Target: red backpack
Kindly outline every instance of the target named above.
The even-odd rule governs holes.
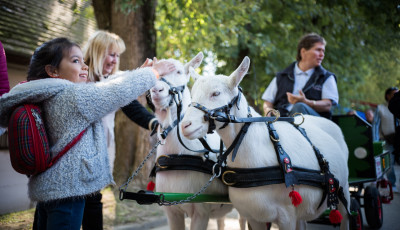
[[[42,111],[38,105],[30,104],[24,104],[15,108],[10,118],[8,127],[9,137],[8,135],[10,156],[12,166],[18,173],[29,175],[34,175],[42,172],[49,168],[72,147],[80,140],[86,130],[83,131],[68,144],[55,158],[51,159],[50,152],[49,143],[42,117]]]

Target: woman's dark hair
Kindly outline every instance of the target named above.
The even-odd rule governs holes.
[[[67,54],[73,46],[80,47],[76,43],[72,42],[66,38],[57,38],[52,40],[51,40],[44,43],[34,51],[29,66],[27,79],[28,81],[42,79],[46,78],[50,78],[50,77],[45,70],[45,65],[50,65],[56,68],[58,68],[65,54]]]
[[[307,50],[308,50],[313,47],[315,43],[321,43],[325,45],[326,45],[326,43],[325,39],[321,36],[315,33],[311,33],[303,36],[300,40],[298,44],[297,50],[297,54],[296,59],[298,62],[301,61],[301,49],[304,48]]]
[[[388,101],[388,96],[393,92],[391,91],[396,91],[400,90],[396,87],[390,87],[386,89],[385,94],[385,100]]]

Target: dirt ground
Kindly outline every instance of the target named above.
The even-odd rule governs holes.
[[[138,205],[135,201],[125,200],[121,201],[118,199],[119,193],[117,188],[107,188],[102,191],[103,196],[102,200],[103,204],[103,214],[104,230],[111,230],[115,226],[131,223],[141,223],[146,221],[150,218],[156,216],[164,216],[163,212],[159,205],[155,204],[151,205]],[[0,229],[5,230],[25,230],[32,229],[35,208],[23,211],[7,214],[0,216]]]

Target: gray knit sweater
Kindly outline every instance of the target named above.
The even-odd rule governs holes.
[[[105,82],[83,84],[82,82],[77,84],[66,80],[50,78],[28,82],[16,86],[8,93],[0,97],[0,127],[6,127],[13,107],[22,103],[42,103],[43,115],[50,144],[52,157],[62,150],[67,144],[83,130],[87,129],[80,141],[74,146],[50,168],[46,171],[29,179],[29,195],[32,200],[39,201],[46,201],[87,195],[97,191],[114,182],[109,169],[109,161],[101,118],[108,113],[126,105],[150,88],[155,84],[156,79],[150,67],[136,70],[123,72],[122,76]]]

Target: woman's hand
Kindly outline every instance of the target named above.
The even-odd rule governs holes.
[[[176,70],[175,66],[174,64],[170,62],[165,60],[159,61],[158,62],[156,57],[154,57],[152,66],[158,73],[160,77],[161,77],[170,73]]]
[[[142,64],[140,68],[148,67],[152,67],[153,65],[153,61],[151,59],[147,58],[146,57],[146,61]]]

